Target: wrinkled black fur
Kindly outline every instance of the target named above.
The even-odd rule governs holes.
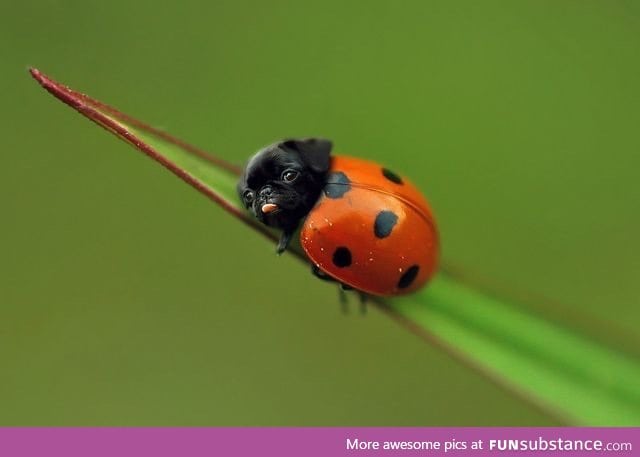
[[[245,206],[263,224],[283,230],[277,252],[281,253],[285,250],[291,237],[301,221],[313,207],[319,197],[325,182],[330,163],[331,141],[312,138],[299,140],[285,140],[266,147],[257,152],[248,162],[241,176],[237,186],[238,193]],[[278,205],[278,211],[267,214],[262,213],[261,208],[266,202]],[[298,177],[292,182],[284,182],[283,173],[287,170],[292,170],[298,173]],[[252,191],[254,196],[253,200],[246,199],[245,194],[248,190]]]

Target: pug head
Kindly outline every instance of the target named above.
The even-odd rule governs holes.
[[[331,142],[323,139],[309,138],[311,139],[288,139],[263,148],[250,158],[241,176],[237,186],[238,193],[246,208],[263,224],[280,229],[290,236],[297,227],[301,219],[305,217],[315,204],[321,193],[330,165]]]

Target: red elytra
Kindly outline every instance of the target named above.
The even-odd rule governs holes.
[[[343,156],[333,156],[326,185],[318,201],[306,218],[300,231],[300,242],[305,252],[320,270],[344,284],[373,295],[387,296],[411,293],[424,285],[435,272],[438,256],[438,234],[430,206],[417,188],[409,181],[374,162]]]

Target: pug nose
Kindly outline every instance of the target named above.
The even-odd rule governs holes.
[[[260,190],[260,196],[262,196],[264,198],[270,197],[272,194],[272,188],[269,186],[267,186]]]

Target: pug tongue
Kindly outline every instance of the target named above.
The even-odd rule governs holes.
[[[264,204],[261,208],[261,211],[266,214],[268,214],[277,210],[278,209],[278,205],[271,203],[266,203],[268,204]]]

